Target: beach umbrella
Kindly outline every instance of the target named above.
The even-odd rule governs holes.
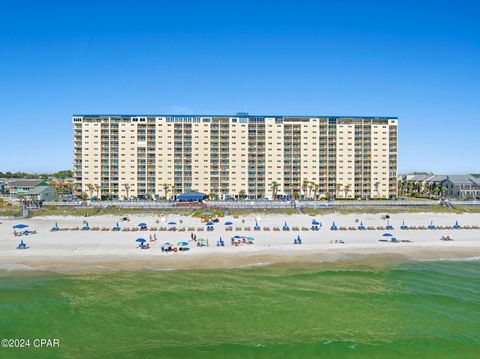
[[[320,223],[315,219],[313,220],[312,221],[312,225],[317,225],[317,227]]]
[[[119,223],[117,221],[116,226],[117,227],[119,227]]]
[[[299,235],[297,237],[297,241],[301,241],[301,239]]]
[[[287,227],[287,223],[286,220],[284,226]]]
[[[58,225],[56,221],[55,223],[55,227],[59,228],[58,227]],[[118,222],[117,225],[118,227]]]
[[[178,242],[177,245],[178,246],[182,247],[190,245],[188,244],[190,243],[186,242],[182,241],[184,242]]]
[[[232,224],[234,223],[229,221],[224,223],[226,224],[224,225],[229,226],[234,225]]]
[[[459,224],[458,219],[455,223],[455,227],[456,225],[458,228]]]
[[[168,225],[176,225],[176,222],[175,222],[171,221],[173,222],[168,222]]]
[[[166,244],[165,242],[163,246],[168,247],[172,246],[172,244],[167,242]]]
[[[386,233],[382,235],[385,237],[393,237],[393,235],[389,233]]]
[[[234,239],[241,239],[242,237],[238,235],[233,236],[235,237],[231,237]]]
[[[253,241],[254,239],[254,237],[250,237],[252,236],[245,238],[250,241]]]
[[[209,222],[205,224],[208,226],[212,226],[215,224],[213,222]]]
[[[13,228],[16,229],[22,229],[27,228],[30,226],[23,224],[16,224],[18,225],[14,225]]]
[[[146,223],[141,223],[137,225],[140,227],[146,227],[147,226]]]
[[[146,242],[146,240],[142,238],[139,238],[135,240],[137,241],[135,242],[144,243]]]

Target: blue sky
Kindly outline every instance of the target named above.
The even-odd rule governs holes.
[[[292,2],[270,1],[138,1],[90,1],[1,1],[0,9],[0,170],[50,171],[71,168],[72,158],[71,114],[77,113],[233,113],[245,111],[254,114],[390,115],[399,117],[399,172],[422,170],[444,173],[480,172],[479,148],[480,76],[480,3],[476,1],[298,1]]]

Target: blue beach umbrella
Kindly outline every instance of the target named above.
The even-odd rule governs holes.
[[[16,229],[22,229],[27,228],[30,226],[23,224],[16,224],[18,225],[14,225],[13,228]]]
[[[284,226],[287,227],[287,223],[286,220]]]
[[[135,240],[137,241],[135,242],[144,243],[146,242],[146,240],[142,238],[139,238]]]
[[[119,223],[117,221],[116,226],[117,227],[119,227]]]
[[[143,227],[147,226],[146,223],[139,223],[138,225],[139,227]]]
[[[173,222],[168,222],[168,225],[175,225],[178,223],[171,221]]]
[[[312,225],[317,225],[317,227],[320,223],[315,219],[312,221]]]
[[[393,235],[389,233],[386,233],[382,235],[385,237],[393,237]]]
[[[212,226],[215,224],[213,222],[209,222],[205,224],[208,226]]]
[[[235,237],[231,237],[234,239],[241,239],[242,237],[238,235],[233,236]]]
[[[190,245],[188,244],[190,243],[186,242],[182,241],[184,242],[178,242],[177,245],[178,246],[182,247]]]
[[[233,222],[227,221],[229,222],[225,222],[225,226],[229,226],[233,225]]]
[[[58,227],[58,225],[56,221],[55,223],[55,227]],[[118,222],[117,225],[118,227]]]

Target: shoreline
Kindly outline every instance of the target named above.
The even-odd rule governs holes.
[[[265,250],[261,250],[254,253],[249,252],[239,253],[219,253],[213,256],[209,253],[186,256],[179,256],[175,254],[164,256],[151,255],[142,257],[129,255],[110,257],[102,255],[84,255],[63,257],[32,256],[21,258],[17,258],[13,262],[11,257],[0,257],[0,272],[12,272],[39,271],[67,273],[102,271],[182,270],[242,269],[266,266],[283,265],[289,266],[302,264],[309,265],[313,264],[326,265],[355,265],[378,266],[398,264],[406,262],[425,261],[461,261],[480,260],[480,247],[463,246],[454,248],[450,247],[440,248],[436,246],[409,247],[407,248],[366,248],[362,247],[314,249],[300,250],[293,253],[287,252],[272,254]]]

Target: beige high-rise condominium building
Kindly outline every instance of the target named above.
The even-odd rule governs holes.
[[[98,195],[109,198],[142,197],[168,197],[191,190],[216,195],[220,198],[244,196],[255,198],[270,197],[274,194],[316,198],[394,198],[397,194],[397,117],[309,116],[256,116],[240,113],[236,115],[73,115],[75,177],[81,191],[92,197]]]

